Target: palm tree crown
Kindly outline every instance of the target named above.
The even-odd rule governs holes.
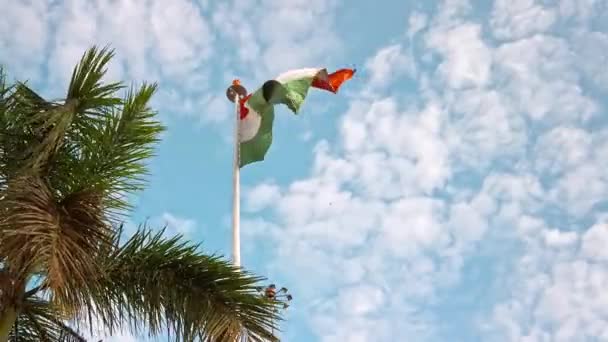
[[[46,101],[23,83],[9,84],[0,69],[0,342],[19,336],[19,341],[84,341],[76,327],[100,325],[111,333],[124,328],[138,333],[144,330],[153,336],[167,331],[179,341],[234,341],[246,334],[249,341],[276,340],[274,322],[280,319],[277,308],[282,304],[257,294],[261,278],[234,267],[219,257],[200,253],[197,246],[184,241],[180,236],[168,238],[143,226],[125,242],[121,243],[121,220],[130,207],[125,196],[141,189],[145,186],[146,162],[153,154],[163,128],[148,104],[156,89],[155,83],[128,89],[124,98],[115,95],[124,88],[123,84],[101,82],[113,51],[94,47],[88,50],[74,69],[65,99],[61,101]]]

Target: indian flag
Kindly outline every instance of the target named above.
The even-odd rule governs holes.
[[[288,71],[271,80],[265,82],[263,86],[240,100],[240,123],[239,128],[240,150],[240,167],[263,160],[272,142],[272,128],[274,117],[274,104],[284,104],[293,112],[297,114],[308,93],[310,87],[316,88],[336,93],[343,83],[353,77],[356,69],[341,69],[330,74],[323,68],[308,68]]]

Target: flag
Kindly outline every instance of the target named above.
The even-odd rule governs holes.
[[[309,68],[288,71],[271,80],[265,82],[263,86],[240,100],[240,123],[239,127],[240,159],[240,167],[263,160],[272,142],[272,129],[274,117],[274,104],[284,104],[293,112],[297,114],[311,87],[331,92],[336,93],[344,82],[352,78],[356,70],[352,69],[342,69],[330,74],[323,68]]]

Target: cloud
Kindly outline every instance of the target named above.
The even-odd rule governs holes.
[[[535,147],[535,169],[540,173],[550,176],[562,175],[564,172],[572,169],[589,159],[592,152],[592,140],[591,135],[584,130],[577,127],[559,126],[548,131],[539,137]]]
[[[608,267],[601,243],[608,238],[608,227],[604,224],[597,224],[582,233],[573,232],[561,233],[548,229],[542,222],[539,230],[526,233],[527,237],[526,252],[517,260],[515,282],[510,283],[510,298],[494,307],[492,326],[485,326],[489,329],[494,329],[494,340],[503,341],[505,335],[508,340],[540,340],[561,341],[584,340],[603,340],[608,338],[605,315],[608,298],[603,289],[608,278]],[[543,237],[551,236],[554,243],[558,234],[562,234],[559,245],[552,244],[553,249],[542,248]]]
[[[42,80],[53,98],[62,96],[73,67],[85,50],[93,44],[103,46],[110,44],[116,51],[116,56],[109,69],[108,80],[158,81],[162,86],[155,102],[160,111],[200,118],[200,123],[217,125],[227,119],[230,108],[222,93],[208,95],[210,87],[222,87],[238,75],[247,84],[254,84],[290,68],[328,62],[329,51],[340,51],[340,40],[333,29],[336,1],[259,1],[240,1],[212,3],[179,0],[167,5],[161,1],[135,2],[127,0],[87,2],[70,0],[56,2],[12,3],[1,4],[11,18],[0,25],[0,58],[17,77]]]
[[[174,1],[168,7],[157,1],[153,1],[148,4],[128,1],[105,1],[93,2],[69,1],[60,2],[49,15],[57,26],[52,54],[53,64],[65,63],[66,68],[59,68],[58,75],[70,75],[71,68],[84,49],[94,42],[101,45],[110,44],[117,50],[118,64],[124,67],[125,76],[130,79],[155,78],[166,75],[169,79],[183,77],[201,67],[203,62],[209,58],[212,48],[213,38],[209,26],[200,13],[200,9],[190,1],[184,0]],[[179,25],[175,18],[180,18]]]
[[[91,341],[114,342],[142,342],[147,341],[140,336],[138,338],[137,334],[132,334],[128,332],[128,328],[124,327],[122,330],[114,331],[111,335],[109,329],[104,328],[100,321],[96,321],[94,320],[91,327],[82,325],[77,327],[81,334],[87,341]]]
[[[499,47],[496,52],[496,60],[501,61],[497,67],[504,78],[512,79],[505,92],[509,100],[517,104],[517,110],[526,114],[534,120],[544,119],[548,116],[547,124],[552,121],[562,123],[569,121],[573,123],[579,120],[587,121],[595,115],[597,109],[594,103],[582,93],[581,86],[578,82],[579,77],[576,72],[576,60],[566,40],[552,36],[535,35],[536,36],[505,44]]]
[[[231,2],[223,2],[217,6],[213,14],[213,23],[222,36],[230,42],[235,59],[228,58],[236,64],[230,68],[245,72],[247,77],[262,78],[271,77],[291,68],[299,68],[320,61],[328,63],[327,56],[332,55],[338,59],[341,42],[333,27],[338,2],[334,0],[291,0],[285,1],[271,0],[249,1],[240,0]]]
[[[585,61],[585,63],[576,63],[577,68],[582,71],[582,76],[593,85],[601,90],[606,91],[608,88],[608,71],[604,66],[608,60],[608,36],[605,32],[591,31],[582,29],[575,32],[572,37],[573,47],[573,51],[576,55],[576,59],[580,61]]]
[[[104,334],[95,335],[91,336],[86,336],[87,340],[96,341],[102,340],[105,342],[142,342],[146,340],[140,339],[139,340],[136,336],[126,333],[122,333],[114,334],[110,337],[109,335],[104,333]]]
[[[197,119],[202,124],[220,126],[228,119],[231,108],[222,91],[218,93],[212,89],[223,89],[233,78],[238,77],[252,86],[289,68],[307,66],[330,66],[329,55],[339,59],[341,41],[334,29],[337,1],[278,1],[272,0],[215,2],[179,0],[167,5],[161,1],[134,2],[129,0],[115,0],[89,1],[65,0],[52,2],[0,2],[7,17],[0,25],[0,61],[6,65],[13,76],[22,79],[34,79],[52,98],[63,97],[73,67],[87,48],[94,44],[101,46],[109,45],[116,50],[116,55],[108,70],[108,80],[123,80],[128,82],[155,81],[162,85],[154,101],[155,108],[172,116],[181,115]]]
[[[590,25],[596,20],[602,20],[608,12],[608,11],[603,5],[601,1],[593,0],[561,0],[557,6],[562,17],[573,22],[570,23],[581,25]]]
[[[437,71],[445,80],[447,84],[453,88],[477,87],[481,87],[487,84],[490,78],[490,69],[492,61],[492,55],[490,50],[481,39],[481,27],[476,24],[463,24],[457,26],[444,29],[438,29],[431,31],[427,39],[427,45],[441,54],[443,59]]]
[[[253,212],[257,212],[261,210],[269,207],[275,205],[281,196],[280,189],[276,184],[270,183],[265,184],[261,184],[257,186],[250,191],[246,191],[245,207],[248,211]]]
[[[3,10],[4,19],[0,23],[0,63],[4,64],[10,61],[20,61],[18,65],[9,65],[14,68],[11,72],[22,74],[31,66],[39,68],[46,57],[45,50],[49,33],[47,29],[48,22],[48,18],[45,14],[48,10],[48,2],[32,1],[17,2],[8,0],[9,1],[0,1],[0,6]],[[37,78],[39,70],[35,70],[35,74],[30,76],[30,78]]]
[[[413,76],[415,71],[413,62],[409,56],[404,53],[403,48],[400,44],[395,44],[382,49],[372,58],[366,62],[365,69],[371,76],[368,83],[370,87],[384,87],[388,85],[397,78],[405,74]],[[417,22],[414,22],[414,25],[421,25]]]
[[[164,91],[170,87],[178,91],[173,98],[163,96],[164,101],[171,98],[172,102],[159,101],[161,109],[188,113],[198,111],[200,107],[192,109],[179,106],[184,102],[192,102],[199,97],[201,92],[207,90],[210,68],[208,63],[216,48],[214,35],[210,24],[197,4],[188,0],[177,0],[166,6],[162,1],[136,2],[125,0],[112,1],[108,0],[91,2],[87,1],[66,0],[55,2],[9,2],[0,4],[10,19],[4,20],[0,26],[0,58],[7,66],[12,75],[21,79],[32,79],[44,86],[51,97],[63,97],[73,67],[85,51],[94,44],[100,47],[108,45],[115,49],[116,55],[108,69],[107,81],[121,80],[137,83],[143,81],[160,82]]]
[[[590,228],[582,237],[581,254],[587,258],[592,261],[604,262],[608,261],[608,254],[605,248],[603,248],[608,242],[608,225],[604,224],[597,224]]]
[[[485,23],[471,19],[472,7],[465,1],[444,1],[437,14],[423,21],[417,13],[409,32],[420,32],[413,41],[393,43],[379,49],[367,62],[367,83],[391,82],[391,95],[381,87],[363,88],[354,95],[339,122],[337,142],[319,141],[314,150],[314,160],[309,175],[285,185],[263,183],[249,193],[270,194],[274,204],[264,207],[271,210],[243,223],[257,227],[251,234],[274,242],[275,261],[270,266],[293,281],[305,321],[321,341],[389,341],[397,336],[415,340],[439,340],[465,328],[476,338],[484,340],[565,340],[608,337],[603,311],[594,300],[608,275],[601,247],[607,233],[602,207],[608,191],[601,166],[608,154],[604,121],[598,121],[606,106],[582,88],[589,73],[577,63],[577,44],[570,35],[553,34],[560,9],[540,2],[522,1],[515,3],[495,2],[489,22],[494,39],[484,32]],[[464,326],[444,309],[457,301],[454,296],[474,295],[471,270],[486,263],[491,265],[481,280],[491,290],[457,315],[471,317]],[[437,59],[410,59],[408,45],[422,42]],[[400,67],[411,65],[417,85],[416,96],[410,96],[403,86],[411,76]],[[601,57],[588,63],[596,66]]]
[[[442,110],[431,102],[419,109],[404,110],[393,97],[354,101],[340,123],[340,137],[342,144],[339,154],[324,141],[315,148],[315,160],[310,177],[293,183],[283,191],[272,188],[273,199],[281,195],[274,208],[278,225],[265,233],[264,237],[280,235],[282,242],[275,248],[280,260],[290,260],[289,266],[274,265],[287,275],[307,278],[306,288],[297,288],[303,302],[313,301],[305,309],[310,317],[325,317],[310,322],[323,341],[387,339],[396,335],[427,337],[430,321],[416,322],[418,313],[412,311],[409,303],[432,298],[438,289],[451,283],[461,262],[461,246],[456,246],[445,230],[447,204],[430,196],[433,191],[442,188],[450,174],[447,145],[442,135]],[[416,281],[417,286],[397,291],[393,284],[405,284]],[[250,194],[271,192],[266,184],[251,190]],[[324,299],[326,305],[313,303],[320,296]],[[471,231],[468,238],[475,239],[477,232]],[[402,324],[403,320],[417,323]],[[332,284],[329,290],[324,284]],[[369,60],[378,59],[378,54]],[[343,271],[336,275],[337,268]]]
[[[351,162],[359,169],[357,176],[361,178],[361,185],[367,192],[376,196],[398,196],[410,188],[420,188],[427,193],[442,186],[449,173],[449,165],[447,143],[441,136],[442,118],[441,108],[435,103],[429,102],[426,107],[419,110],[402,111],[394,98],[383,98],[372,101],[354,102],[342,120],[340,128],[344,140],[345,148]],[[351,163],[342,163],[342,170],[353,172]],[[402,185],[397,187],[391,185],[395,181]],[[388,158],[390,154],[399,158]]]
[[[195,228],[197,227],[197,223],[193,219],[183,218],[167,212],[165,212],[160,216],[159,220],[166,224],[168,230],[167,230],[166,234],[171,235],[179,234],[188,236],[194,233]]]
[[[418,12],[414,12],[410,15],[408,24],[409,26],[407,32],[408,32],[408,36],[411,40],[412,39],[414,35],[426,27],[428,23],[428,18],[426,14]]]
[[[492,11],[492,16],[490,19],[493,35],[497,38],[506,40],[519,39],[538,33],[548,31],[557,20],[557,10],[553,8],[549,8],[538,3],[534,0],[519,0],[515,1],[497,0],[494,4]]]
[[[183,235],[187,238],[191,238],[196,232],[196,230],[199,226],[196,220],[178,215],[168,212],[163,213],[148,219],[146,227],[148,228],[155,229],[165,228],[165,235],[170,237],[179,234]],[[123,241],[125,241],[136,232],[139,226],[130,220],[124,221]]]

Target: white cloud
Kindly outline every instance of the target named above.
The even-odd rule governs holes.
[[[270,206],[276,205],[281,196],[280,189],[276,184],[270,183],[262,184],[257,186],[250,191],[247,191],[245,195],[245,207],[248,211],[253,212],[257,212]]]
[[[213,36],[206,21],[201,14],[199,7],[189,1],[182,0],[180,1],[173,1],[169,4],[162,1],[153,2],[150,11],[150,24],[154,40],[150,44],[157,49],[157,62],[167,74],[174,74],[179,77],[196,70],[202,62],[208,59],[212,51]]]
[[[306,130],[300,134],[299,139],[304,142],[307,142],[311,140],[314,134],[312,130]]]
[[[387,210],[382,215],[380,226],[380,240],[378,244],[389,249],[390,253],[395,257],[417,255],[426,249],[437,250],[446,246],[448,242],[441,226],[441,224],[436,218],[441,216],[444,209],[442,202],[434,199],[419,197],[403,198],[390,204]]]
[[[568,19],[574,19],[579,24],[588,25],[591,21],[593,19],[597,17],[602,18],[607,12],[601,0],[561,0],[558,5],[560,13],[562,16]]]
[[[572,123],[589,120],[596,112],[597,108],[593,101],[583,95],[576,69],[577,62],[571,49],[565,39],[549,36],[538,35],[501,45],[495,52],[495,59],[498,64],[498,74],[503,78],[511,79],[504,92],[508,100],[517,104],[516,111],[525,113],[534,120],[546,120],[545,124],[554,123]]]
[[[608,34],[601,32],[584,29],[579,29],[572,37],[574,51],[576,54],[576,59],[580,61],[586,61],[583,63],[576,63],[577,67],[583,72],[583,76],[590,81],[596,86],[604,90],[608,89],[608,70],[604,67],[608,62]]]
[[[583,235],[582,240],[581,253],[587,258],[594,261],[604,262],[608,261],[608,250],[605,248],[608,244],[608,224],[597,224],[592,227]]]
[[[553,230],[548,230],[544,232],[544,236],[545,244],[550,247],[565,248],[563,247],[571,246],[576,243],[578,239],[578,235],[574,232],[565,232],[555,229],[551,229]]]
[[[581,235],[575,232],[561,233],[544,228],[529,234],[526,253],[518,260],[515,268],[516,272],[514,279],[519,279],[510,290],[511,296],[508,300],[495,306],[493,313],[494,319],[492,328],[498,334],[507,333],[508,339],[520,341],[528,340],[555,341],[604,340],[608,338],[608,332],[606,319],[608,299],[604,289],[608,280],[608,266],[601,242],[608,236],[605,224],[597,224]],[[559,245],[554,244],[555,249],[546,249],[539,247],[538,242],[552,235],[551,241],[556,242],[557,233],[561,236]],[[582,244],[580,250],[571,247],[582,237]],[[496,337],[497,342],[504,339]]]
[[[229,82],[236,74],[247,84],[257,82],[290,68],[306,66],[329,66],[328,55],[339,59],[340,41],[333,27],[337,1],[256,1],[244,0],[216,3],[188,0],[173,1],[169,6],[158,0],[143,2],[127,0],[105,0],[93,2],[73,0],[47,2],[0,2],[6,17],[0,24],[0,58],[14,77],[39,81],[54,98],[63,96],[73,67],[85,50],[93,44],[104,46],[108,44],[117,51],[108,71],[108,80],[143,81],[159,81],[162,90],[155,100],[155,107],[164,112],[183,114],[200,119],[200,123],[217,125],[229,119],[230,107],[223,95],[203,95],[218,82]],[[271,15],[274,20],[265,20]]]
[[[535,0],[496,0],[492,10],[492,15],[490,22],[495,37],[502,39],[520,39],[540,32],[544,32],[550,28],[555,22],[557,18],[556,10],[548,8],[539,3]]]
[[[483,212],[475,208],[469,203],[464,203],[457,203],[451,206],[450,211],[450,219],[449,224],[458,236],[462,236],[463,239],[469,241],[478,241],[483,235],[488,227],[488,223],[486,217],[484,217]]]
[[[450,147],[453,151],[452,156],[457,162],[483,170],[496,160],[507,160],[520,155],[525,148],[527,137],[524,118],[518,113],[509,100],[503,93],[493,89],[488,90],[472,89],[453,94],[454,98],[451,110],[453,118],[450,125],[445,125],[448,133]]]
[[[92,327],[84,326],[79,327],[82,336],[88,341],[96,341],[111,342],[143,342],[147,340],[139,338],[133,334],[129,333],[127,328],[121,330],[115,331],[111,334],[109,329],[104,328],[100,321],[94,321]]]
[[[551,198],[561,207],[575,217],[584,217],[588,215],[593,206],[605,198],[608,190],[608,185],[603,169],[599,164],[586,163],[567,173],[557,181],[556,187],[552,189],[549,194]]]
[[[186,218],[176,216],[173,214],[165,212],[161,215],[160,220],[167,225],[168,230],[167,234],[171,235],[175,234],[179,234],[188,236],[194,233],[194,230],[197,226],[196,221]]]
[[[390,46],[383,48],[372,58],[366,62],[365,69],[371,76],[368,85],[371,87],[385,87],[391,84],[396,79],[404,75],[414,76],[415,72],[415,66],[409,55],[408,56],[400,44],[395,44]]]
[[[463,269],[481,250],[502,261],[496,278],[498,302],[481,310],[479,332],[483,340],[542,341],[605,336],[604,319],[590,293],[597,293],[608,276],[601,247],[607,229],[600,222],[591,229],[578,222],[599,215],[595,208],[608,194],[601,164],[608,156],[606,134],[600,127],[591,131],[588,126],[604,108],[582,89],[583,72],[572,40],[549,33],[557,19],[555,8],[544,2],[495,3],[491,23],[495,36],[508,41],[494,47],[483,34],[483,24],[463,20],[461,16],[471,14],[468,1],[444,1],[438,16],[428,19],[414,18],[411,32],[425,31],[418,38],[440,57],[438,66],[429,70],[415,65],[419,87],[414,101],[384,94],[381,86],[365,88],[352,101],[340,121],[337,143],[318,142],[310,176],[272,190],[273,202],[280,193],[271,221],[256,219],[267,239],[280,239],[274,251],[282,262],[271,265],[293,279],[309,279],[295,290],[302,299],[311,329],[324,341],[386,341],[398,336],[416,340],[433,340],[441,327],[436,322],[443,293],[463,280]],[[391,43],[368,59],[369,82],[399,84],[405,77],[402,67],[406,64],[405,43]],[[490,246],[517,245],[504,256]],[[402,63],[383,63],[392,59]]]
[[[340,51],[340,41],[333,27],[336,13],[337,0],[290,0],[286,1],[270,0],[252,1],[242,0],[218,4],[213,14],[213,22],[217,30],[230,41],[232,42],[237,59],[232,61],[239,64],[232,67],[248,73],[252,72],[256,78],[267,78],[271,75],[277,75],[287,69],[315,64],[320,62],[327,63],[328,51],[333,55]],[[267,20],[271,16],[273,20]]]
[[[117,53],[108,70],[107,81],[123,80],[128,82],[159,81],[165,90],[170,85],[179,90],[172,103],[160,102],[163,108],[178,109],[183,102],[193,102],[208,86],[209,60],[212,56],[215,40],[210,26],[197,5],[190,0],[177,0],[168,5],[161,1],[140,2],[128,0],[111,1],[107,0],[91,2],[87,1],[66,0],[57,2],[18,2],[10,1],[6,4],[0,3],[8,18],[0,23],[0,57],[7,65],[11,74],[21,79],[43,80],[50,97],[62,97],[73,68],[87,48],[95,44],[100,47],[108,45]],[[191,112],[200,111],[199,107],[190,109],[181,107]]]
[[[11,72],[18,74],[24,74],[31,66],[35,66],[33,72],[29,75],[30,79],[38,79],[40,70],[37,69],[46,57],[45,51],[48,34],[47,26],[48,22],[47,16],[45,15],[48,10],[48,3],[43,1],[20,1],[2,0],[0,4],[3,14],[3,19],[0,23],[0,56],[2,64],[12,61],[18,61],[21,63],[14,65],[10,64]]]
[[[427,192],[431,191],[442,186],[449,175],[450,168],[446,143],[441,136],[443,114],[440,107],[432,102],[418,112],[414,109],[408,112],[400,110],[395,99],[385,98],[367,102],[355,102],[344,117],[340,127],[344,140],[348,158],[358,170],[357,174],[362,180],[360,186],[377,196],[388,197],[398,196],[411,187],[419,188]],[[394,181],[398,182],[401,186],[390,186]],[[353,167],[346,164],[344,168]],[[388,155],[396,157],[388,159]]]
[[[410,16],[408,24],[408,35],[411,40],[415,34],[427,27],[428,23],[428,18],[426,14],[417,12],[413,12]]]
[[[143,342],[144,340],[139,339],[133,335],[126,333],[118,333],[120,334],[115,334],[111,336],[107,334],[95,335],[88,337],[88,340],[95,341],[103,340],[105,342]]]
[[[551,177],[547,181],[550,187],[549,196],[555,204],[576,217],[586,217],[595,205],[604,199],[608,188],[607,178],[602,170],[602,165],[605,161],[606,153],[604,149],[605,135],[603,131],[592,132],[568,125],[562,125],[548,131],[539,137],[535,149],[535,168],[538,173],[546,177]]]
[[[559,175],[566,171],[570,170],[580,164],[587,161],[590,156],[592,150],[592,139],[591,135],[581,128],[564,126],[558,126],[539,137],[535,147],[535,167],[537,171],[543,174],[554,176]]]
[[[142,341],[131,335],[120,335],[118,336],[114,336],[107,340],[107,342],[135,342]]]
[[[364,315],[378,310],[385,302],[385,296],[381,288],[363,285],[359,285],[346,288],[340,292],[337,299],[342,311],[344,312],[348,312],[353,315]]]
[[[266,225],[282,238],[276,252],[280,260],[290,260],[289,265],[275,264],[287,275],[307,278],[306,289],[297,288],[304,301],[323,295],[328,296],[326,305],[311,304],[308,308],[310,317],[324,316],[310,320],[324,341],[388,339],[398,333],[423,337],[429,334],[428,319],[416,321],[419,314],[409,308],[408,301],[432,298],[438,289],[454,282],[468,242],[460,237],[451,237],[443,217],[449,208],[443,201],[428,196],[432,191],[441,188],[450,175],[447,146],[442,135],[442,109],[432,102],[417,110],[413,108],[405,111],[393,97],[354,101],[340,125],[343,156],[323,142],[316,146],[313,170],[310,177],[293,183],[281,193],[275,209],[279,225]],[[274,201],[279,190],[262,184],[259,193],[271,193]],[[466,239],[477,240],[482,233],[471,227]],[[346,326],[336,329],[331,323],[344,316]],[[399,289],[394,284],[405,284],[416,281],[416,286]],[[327,288],[323,284],[330,284],[337,289],[338,294]],[[263,239],[273,237],[265,233]],[[403,319],[412,321],[402,325]],[[337,269],[344,270],[336,275]]]
[[[432,31],[428,36],[427,43],[430,48],[435,49],[442,54],[444,59],[438,69],[439,74],[443,76],[448,85],[456,89],[471,87],[483,87],[490,81],[490,70],[492,62],[492,55],[490,50],[481,39],[481,27],[476,24],[463,24],[456,26]]]

